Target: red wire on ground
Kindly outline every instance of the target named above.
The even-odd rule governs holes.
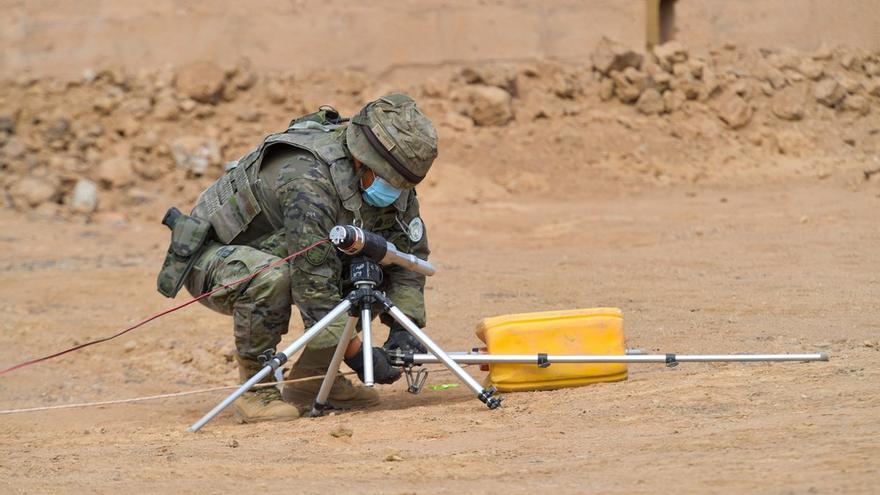
[[[329,241],[325,239],[315,243],[303,249],[284,258],[270,264],[244,277],[206,292],[179,305],[167,309],[153,315],[113,335],[90,341],[56,353],[42,357],[23,362],[8,368],[0,370],[0,375],[34,364],[58,357],[77,350],[114,339],[146,324],[156,319],[185,307],[211,295],[223,289],[229,288],[251,279],[263,272],[287,262],[295,257]]]

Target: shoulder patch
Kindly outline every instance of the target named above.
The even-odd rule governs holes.
[[[423,222],[420,217],[415,217],[410,221],[407,229],[409,239],[414,243],[418,243],[423,238],[424,234],[424,226]]]

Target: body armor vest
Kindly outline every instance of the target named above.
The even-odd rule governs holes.
[[[191,215],[210,221],[218,241],[227,244],[244,244],[248,241],[276,231],[283,227],[283,214],[271,182],[260,174],[263,160],[271,147],[285,145],[308,152],[328,167],[335,189],[344,208],[359,218],[362,201],[358,179],[344,145],[345,125],[324,125],[308,121],[295,123],[284,132],[268,136],[261,145],[227,167],[227,172],[201,193]],[[409,194],[402,194],[395,205],[399,212],[405,210]]]

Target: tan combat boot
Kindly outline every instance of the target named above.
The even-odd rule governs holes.
[[[283,399],[277,387],[273,386],[253,388],[242,395],[233,402],[233,413],[241,423],[252,423],[266,421],[283,421],[292,420],[301,416],[296,406],[286,403]],[[245,381],[260,370],[260,365],[238,358],[241,382]]]
[[[304,407],[309,407],[313,404],[321,385],[323,377],[326,373],[335,348],[313,350],[306,348],[291,370],[287,378],[288,380],[315,377],[320,377],[309,380],[284,384],[282,391],[283,400]],[[380,401],[378,392],[372,388],[356,385],[338,372],[326,404],[333,409],[347,409],[368,407],[377,405]]]

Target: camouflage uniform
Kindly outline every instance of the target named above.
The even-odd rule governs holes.
[[[381,235],[402,251],[427,260],[429,250],[415,191],[411,184],[392,205],[383,208],[375,207],[363,201],[359,184],[361,174],[355,172],[347,140],[352,140],[352,124],[338,126],[302,125],[292,131],[307,136],[312,132],[324,148],[338,150],[329,164],[325,157],[300,148],[278,145],[286,133],[270,136],[262,146],[239,161],[239,166],[255,153],[259,155],[259,176],[251,175],[249,181],[259,184],[274,197],[264,201],[262,211],[254,215],[249,225],[227,242],[213,240],[198,254],[185,281],[186,289],[194,296],[227,284],[327,237],[329,231],[334,225],[355,224]],[[328,244],[324,244],[286,264],[274,267],[239,285],[223,289],[201,301],[206,307],[233,316],[235,340],[242,378],[246,379],[260,368],[258,356],[268,351],[273,352],[287,330],[292,304],[297,306],[307,328],[338,304],[350,287],[345,280],[348,258]],[[424,276],[395,266],[384,267],[385,281],[382,287],[401,310],[422,327],[426,324],[424,304]],[[346,318],[341,317],[309,343],[309,350],[331,349],[338,343]],[[281,221],[280,229],[266,229],[273,215]],[[381,163],[370,168],[394,180],[393,173],[383,173]],[[225,233],[215,225],[216,237],[224,234],[228,237],[238,229]],[[192,216],[207,218],[197,205]],[[247,206],[248,198],[238,197],[239,202]],[[391,324],[390,318],[383,314],[383,323]],[[265,207],[275,204],[278,212]]]

